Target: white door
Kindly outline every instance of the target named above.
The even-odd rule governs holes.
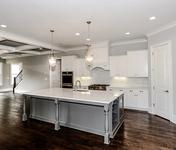
[[[56,62],[56,67],[52,70],[50,70],[50,88],[59,87],[61,87],[61,62],[62,61],[58,60]]]
[[[160,116],[164,118],[169,119],[169,106],[170,102],[169,93],[169,80],[172,80],[170,79],[169,78],[169,45],[167,44],[163,44],[165,45],[162,45],[153,49],[153,54],[152,52],[153,58],[153,67],[152,71],[153,71],[154,95],[154,106],[156,115]]]

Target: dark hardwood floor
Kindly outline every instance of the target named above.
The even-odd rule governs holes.
[[[125,121],[123,125],[120,129],[115,138],[112,140],[110,145],[103,145],[103,137],[92,134],[71,129],[62,127],[60,131],[57,132],[53,130],[53,125],[51,124],[38,121],[34,120],[29,120],[25,123],[21,122],[22,108],[22,102],[23,98],[21,96],[17,95],[14,96],[12,93],[0,93],[0,150],[163,150],[176,149],[176,125],[173,124],[161,118],[142,112],[126,110],[126,114]]]

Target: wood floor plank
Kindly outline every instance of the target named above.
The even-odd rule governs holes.
[[[76,130],[63,127],[58,132],[53,130],[53,125],[48,123],[30,119],[24,123],[21,121],[22,111],[22,107],[23,97],[19,95],[14,95],[11,93],[0,93],[0,150],[172,150],[176,149],[176,125],[168,121],[156,116],[144,112],[128,110],[125,111],[125,119],[124,123],[118,132],[114,139],[112,139],[110,145],[103,144],[103,137],[96,135]]]

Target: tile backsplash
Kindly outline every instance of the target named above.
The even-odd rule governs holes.
[[[82,77],[76,78],[80,80],[83,86],[87,86],[93,84],[110,84],[110,86],[115,87],[148,87],[148,78],[124,78],[126,77],[121,78],[116,77],[114,78],[110,77],[110,72],[108,71],[106,71],[100,68],[97,68],[91,71],[91,76],[89,77],[84,77],[80,78]]]

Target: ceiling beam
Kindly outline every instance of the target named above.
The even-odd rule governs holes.
[[[10,46],[0,45],[0,49],[5,50],[11,51],[15,51],[15,48]]]
[[[30,45],[34,45],[40,47],[46,48],[49,49],[53,49],[59,51],[65,51],[65,49],[61,47],[52,45],[44,42],[39,41],[34,39],[28,38],[21,36],[11,33],[4,31],[1,30],[0,33],[0,37],[3,38],[8,39],[10,40],[19,42],[24,43]]]
[[[3,59],[10,59],[23,57],[35,56],[32,54],[22,54],[24,55],[15,56],[17,55],[7,56],[9,55],[3,56],[0,57]]]
[[[24,53],[25,53],[27,54],[18,55],[20,56],[14,55],[9,56],[11,55],[8,56],[8,52],[5,56],[1,56],[1,58],[6,59],[10,59],[24,57],[34,56],[41,55],[47,55],[51,53],[51,51],[39,52],[25,51],[18,51]],[[63,52],[55,51],[54,52],[55,54],[60,53],[61,53]]]
[[[6,40],[4,38],[0,37],[0,41]]]
[[[34,49],[41,48],[39,46],[29,45],[22,45],[24,46],[20,46],[16,47],[15,51],[19,51],[20,52],[21,51]]]
[[[20,51],[18,52],[29,54],[38,55],[42,54],[40,52],[32,51]]]

